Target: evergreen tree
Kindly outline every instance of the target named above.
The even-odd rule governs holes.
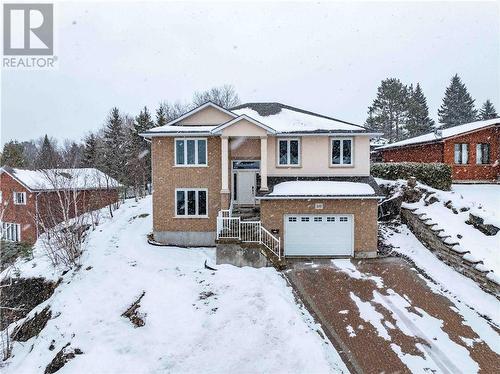
[[[450,85],[446,89],[442,104],[438,111],[439,122],[442,124],[442,128],[447,128],[466,123],[475,121],[477,117],[477,111],[474,106],[474,100],[470,95],[465,85],[457,74],[452,77]]]
[[[498,117],[498,115],[493,105],[489,99],[488,98],[483,104],[479,112],[479,117],[477,117],[481,120],[493,119]]]
[[[399,79],[393,78],[389,78],[382,81],[380,86],[378,87],[377,96],[373,103],[369,108],[366,123],[367,127],[377,131],[383,132],[385,137],[391,142],[397,141],[405,137],[405,126],[408,116],[408,89],[403,85]]]
[[[168,123],[166,110],[165,105],[164,103],[160,103],[160,104],[157,110],[156,111],[156,125],[159,126],[163,126],[167,124]]]
[[[126,142],[124,128],[124,119],[120,114],[118,108],[114,107],[111,111],[107,119],[103,134],[102,151],[103,158],[102,163],[102,167],[107,174],[123,183],[126,183],[126,172],[125,168],[126,164]]]
[[[56,148],[55,141],[49,139],[47,135],[45,135],[42,142],[39,152],[35,161],[35,167],[38,169],[47,169],[56,168],[60,166],[61,158]]]
[[[24,146],[16,141],[10,141],[4,145],[1,157],[1,166],[7,166],[15,168],[21,168],[26,167],[26,163],[24,157]]]
[[[82,165],[85,167],[98,167],[98,154],[99,150],[98,145],[98,140],[96,136],[92,133],[85,137],[84,142],[84,146],[82,154]]]
[[[69,168],[79,168],[82,164],[83,150],[83,146],[78,144],[75,142],[67,141],[62,152],[63,159],[63,163],[64,167]]]
[[[415,88],[411,84],[408,89],[408,116],[406,125],[407,137],[415,137],[432,131],[434,126],[434,121],[429,116],[429,112],[427,102],[419,83],[418,82]]]

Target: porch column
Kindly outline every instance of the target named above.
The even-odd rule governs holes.
[[[229,167],[228,160],[229,162],[228,147],[228,137],[221,137],[222,144],[221,147],[221,181],[222,179],[221,193],[229,193],[229,184],[228,173]]]
[[[260,138],[261,150],[260,170],[261,180],[261,185],[260,190],[263,191],[268,191],[267,178],[267,135],[266,137],[262,137]]]

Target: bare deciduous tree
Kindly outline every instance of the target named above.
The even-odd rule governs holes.
[[[196,92],[193,96],[193,103],[195,107],[203,104],[210,101],[222,107],[227,109],[231,108],[240,104],[240,100],[235,88],[231,85],[226,85],[219,87],[214,87],[208,90],[200,92]]]

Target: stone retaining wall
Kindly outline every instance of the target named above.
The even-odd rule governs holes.
[[[438,230],[433,228],[435,224],[425,223],[429,221],[429,218],[423,218],[409,209],[405,208],[401,208],[401,218],[402,222],[407,224],[410,229],[421,242],[442,261],[464,275],[474,280],[483,289],[488,292],[494,294],[498,299],[500,294],[500,285],[499,285],[486,277],[488,271],[481,271],[475,267],[483,262],[480,261],[476,262],[471,262],[463,257],[470,252],[460,248],[457,243],[444,242],[450,237],[442,235],[442,230]]]

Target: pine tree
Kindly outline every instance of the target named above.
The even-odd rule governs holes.
[[[391,142],[397,141],[405,137],[405,126],[408,115],[408,89],[403,85],[399,79],[393,78],[389,78],[382,81],[378,89],[377,96],[373,103],[369,108],[366,123],[367,127],[377,131],[383,132],[385,137]]]
[[[83,146],[74,142],[67,141],[65,144],[64,148],[62,152],[63,158],[63,163],[64,167],[71,168],[79,168],[82,164],[83,150]]]
[[[489,99],[488,98],[483,104],[479,112],[479,117],[477,117],[481,120],[493,119],[498,117],[498,115],[493,105]]]
[[[26,167],[26,163],[24,157],[24,146],[16,141],[10,141],[4,145],[1,157],[1,166],[7,166],[15,168],[21,168]]]
[[[167,124],[168,123],[166,110],[165,105],[164,103],[160,103],[160,104],[157,110],[156,111],[156,125],[159,126],[163,126]]]
[[[457,74],[452,77],[450,85],[446,89],[442,104],[438,111],[439,122],[442,124],[442,128],[447,128],[466,123],[475,121],[477,117],[477,111],[474,106],[475,101],[470,95],[465,85]]]
[[[118,108],[114,107],[111,111],[107,119],[103,135],[102,149],[101,149],[103,157],[102,163],[102,167],[107,174],[123,183],[126,183],[126,172],[125,168],[126,164],[126,142],[124,128],[124,119],[120,114]]]
[[[429,112],[427,102],[419,83],[416,84],[415,90],[411,84],[408,89],[408,116],[406,124],[407,137],[415,137],[432,131],[434,126],[434,121],[429,116]]]
[[[35,167],[38,169],[47,169],[56,168],[60,166],[61,158],[56,148],[55,142],[50,140],[46,134],[43,139],[39,152],[35,161]]]
[[[82,157],[82,165],[85,167],[98,167],[98,155],[99,151],[98,144],[98,140],[96,136],[92,133],[85,137],[84,141],[84,145]]]

